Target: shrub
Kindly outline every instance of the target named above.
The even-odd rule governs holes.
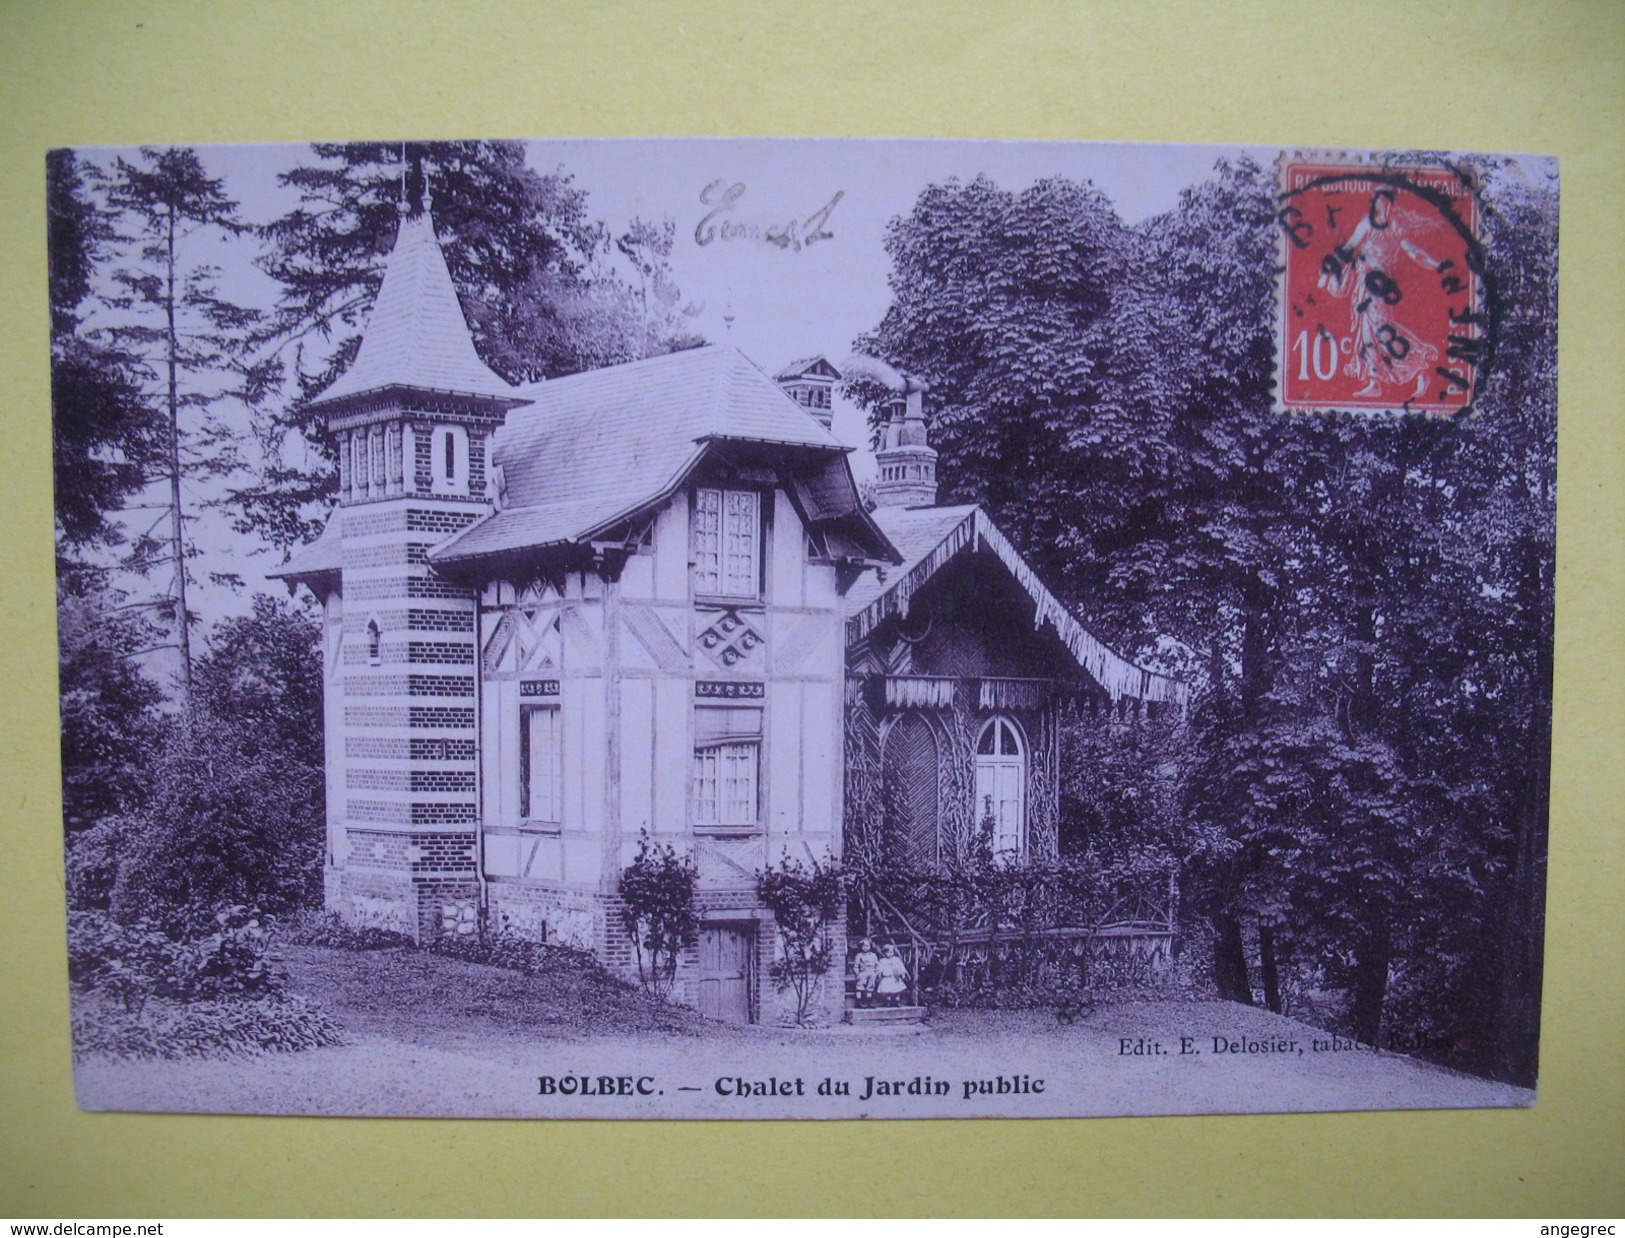
[[[948,1008],[1002,1010],[1052,1009],[1068,1022],[1093,1012],[1097,999],[1097,993],[1075,976],[1053,978],[1049,981],[1030,981],[1004,985],[970,982],[957,982],[940,985],[932,992],[932,1003]]]
[[[486,936],[450,936],[439,939],[431,948],[434,952],[465,961],[497,967],[531,976],[574,975],[584,978],[610,978],[592,953],[572,947],[535,941],[510,930]]]
[[[255,908],[235,905],[208,912],[196,908],[178,909],[167,924],[150,918],[123,925],[102,911],[75,911],[69,917],[69,980],[87,990],[105,992],[117,998],[129,1013],[139,1013],[151,996],[179,1002],[195,1002],[231,997],[275,997],[282,992],[286,979],[269,961],[270,938]]]
[[[249,728],[223,721],[200,709],[171,721],[165,747],[150,764],[148,800],[125,820],[109,906],[124,921],[168,915],[172,906],[252,904],[274,913],[313,903],[319,898],[322,848],[322,772],[272,747],[256,743]]]
[[[191,1003],[152,1002],[140,1016],[120,1006],[83,1002],[76,1004],[73,1019],[74,1057],[101,1055],[129,1058],[178,1058],[300,1050],[342,1044],[341,1028],[318,1006],[296,997],[276,997],[265,1000],[232,999]]]
[[[693,903],[698,873],[692,856],[679,856],[671,845],[655,845],[644,831],[634,861],[623,872],[618,887],[623,904],[622,920],[633,941],[640,982],[649,993],[669,999],[682,949],[697,938],[698,922]]]
[[[109,908],[129,825],[123,816],[108,816],[89,828],[69,835],[66,851],[66,887],[69,907],[77,910],[105,910]]]
[[[830,970],[833,952],[829,929],[838,919],[845,895],[843,874],[839,864],[831,859],[822,864],[814,860],[809,868],[787,854],[777,867],[760,872],[757,878],[758,896],[773,913],[779,936],[779,952],[770,970],[780,992],[793,992],[795,1000],[794,1020],[797,1026],[806,1026],[817,979]]]
[[[411,937],[398,931],[370,925],[352,925],[334,912],[304,908],[291,913],[281,921],[286,940],[297,944],[352,951],[368,951],[414,947],[415,943]]]

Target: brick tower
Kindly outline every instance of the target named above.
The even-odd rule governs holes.
[[[478,358],[427,209],[403,218],[355,363],[313,403],[339,447],[339,503],[313,553],[278,574],[310,584],[327,609],[327,904],[353,922],[395,928],[422,940],[447,932],[471,931],[478,912],[476,607],[473,592],[434,576],[426,550],[491,510],[486,498],[487,442],[510,408],[528,403]]]

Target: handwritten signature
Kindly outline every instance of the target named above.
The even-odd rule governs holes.
[[[803,220],[793,219],[785,223],[764,225],[732,219],[737,204],[746,191],[745,183],[718,179],[707,185],[700,193],[700,203],[710,209],[696,225],[694,236],[696,244],[703,247],[717,241],[754,241],[797,252],[820,241],[833,239],[834,235],[827,227],[831,215],[844,196],[844,190],[837,191],[830,200]]]

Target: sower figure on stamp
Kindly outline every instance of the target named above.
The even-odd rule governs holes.
[[[1384,382],[1415,386],[1415,398],[1422,397],[1438,354],[1437,348],[1405,333],[1393,310],[1404,295],[1396,278],[1402,256],[1426,271],[1432,272],[1439,264],[1404,235],[1410,226],[1410,212],[1394,208],[1395,192],[1379,189],[1372,197],[1369,210],[1323,268],[1319,285],[1333,296],[1349,300],[1352,350],[1344,370],[1349,377],[1366,379],[1356,397],[1381,395]]]
[[[856,1003],[859,1008],[867,1008],[873,1005],[877,983],[879,978],[880,960],[872,940],[864,939],[854,959],[853,968],[856,981]]]
[[[893,1007],[900,1005],[909,976],[895,944],[886,944],[878,965],[878,981],[876,990],[883,1005]]]

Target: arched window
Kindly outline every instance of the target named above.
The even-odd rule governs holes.
[[[369,665],[378,666],[381,662],[381,629],[376,619],[369,619],[367,626],[368,654]]]
[[[976,799],[979,822],[992,817],[992,848],[995,855],[1016,858],[1024,857],[1026,844],[1025,811],[1025,752],[1018,729],[1011,719],[996,717],[984,726],[978,739],[976,762]]]

